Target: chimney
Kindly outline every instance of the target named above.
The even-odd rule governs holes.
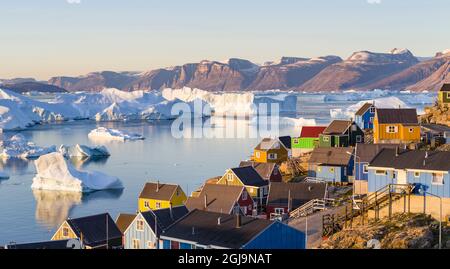
[[[292,201],[291,194],[291,190],[289,190],[288,197],[288,213],[291,212],[292,208]]]
[[[170,216],[172,220],[174,220],[173,211],[173,206],[171,202],[169,206],[171,206],[169,208],[170,212]]]
[[[205,192],[204,199],[204,209],[206,210],[208,207],[208,197],[206,193]]]
[[[160,187],[160,183],[159,180],[157,181],[156,192],[159,192]]]
[[[240,214],[236,214],[236,228],[239,228],[237,229],[241,228],[242,223],[241,216]]]
[[[195,227],[192,227],[192,235],[195,235]]]
[[[219,217],[218,220],[218,224],[216,225],[220,226],[221,224],[221,217]]]
[[[396,147],[396,155],[394,156],[399,157],[399,147]]]

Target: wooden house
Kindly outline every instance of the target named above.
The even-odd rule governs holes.
[[[60,250],[79,249],[81,246],[81,242],[77,239],[65,239],[67,240],[49,241],[44,242],[22,243],[18,244],[14,243],[11,243],[5,246],[4,249],[19,250]]]
[[[241,162],[239,167],[245,167],[249,166],[253,167],[262,178],[267,181],[272,182],[281,182],[283,178],[280,169],[279,165],[278,165],[274,163],[259,163],[248,161],[244,161],[242,162]]]
[[[263,179],[253,167],[249,166],[246,167],[234,168],[227,170],[223,177],[219,180],[217,184],[232,186],[241,186],[245,187],[252,198],[261,205],[264,198],[266,198],[268,194],[268,190],[269,182]]]
[[[281,222],[262,219],[258,219],[236,215],[232,215],[196,210],[194,210],[173,225],[161,236],[162,242],[161,248],[166,249],[181,249],[185,250],[196,249],[245,249],[250,250],[263,249],[267,250],[280,249],[305,249],[305,234]]]
[[[152,182],[146,183],[140,194],[138,203],[138,207],[140,212],[144,212],[150,210],[155,210],[179,206],[183,205],[186,200],[187,200],[187,196],[179,185],[167,184],[162,184],[159,182]]]
[[[300,137],[296,137],[292,138],[292,151],[293,157],[300,157],[302,154],[310,152],[319,145],[319,141],[320,135],[324,132],[327,127],[321,126],[303,126],[301,132]]]
[[[257,215],[255,203],[244,186],[233,186],[214,184],[205,184],[199,194],[194,197],[189,197],[186,202],[186,206],[190,211],[197,209],[212,212],[230,214],[240,214],[248,216]]]
[[[184,206],[177,206],[179,207],[168,208],[143,212],[138,213],[124,231],[124,249],[159,249],[159,239],[161,234],[171,225],[184,216],[190,211]]]
[[[450,84],[444,84],[440,90],[439,93],[438,101],[441,106],[448,107],[450,106]]]
[[[444,125],[430,124],[423,124],[422,126],[421,124],[421,129],[423,140],[424,141],[428,144],[432,145],[432,147],[440,146],[438,145],[441,144],[450,144],[450,127]]]
[[[271,219],[278,219],[309,202],[316,199],[324,199],[327,195],[327,184],[323,183],[271,183],[267,200],[267,216]]]
[[[280,164],[288,160],[290,154],[290,149],[283,143],[278,139],[268,138],[264,138],[261,142],[255,149],[252,157],[252,161],[260,163],[275,163]]]
[[[136,218],[137,214],[126,214],[120,213],[115,222],[117,226],[123,235],[122,240],[123,245],[125,245],[125,232],[131,224],[135,218]]]
[[[68,219],[63,223],[61,225],[53,236],[51,240],[56,241],[71,239],[79,239],[82,243],[84,249],[107,249],[121,248],[123,247],[122,240],[122,233],[108,213],[73,219]]]
[[[377,144],[381,143],[396,144],[400,144],[419,143],[421,139],[421,132],[416,109],[377,109],[374,124],[374,143]]]
[[[355,123],[363,130],[373,129],[375,116],[376,108],[374,104],[369,103],[365,103],[355,114]]]
[[[374,193],[390,184],[410,184],[414,186],[415,195],[409,198],[409,206],[411,213],[424,213],[429,214],[438,219],[440,218],[440,199],[436,197],[442,198],[442,217],[450,216],[450,152],[431,151],[431,152],[415,150],[383,149],[373,160],[368,167],[369,173],[368,183],[369,193]],[[428,193],[423,194],[418,190],[423,190]],[[404,208],[402,203],[400,207]]]
[[[349,182],[349,177],[353,175],[353,168],[354,164],[353,159],[353,147],[342,147],[340,148],[317,148],[313,151],[309,161],[308,162],[308,176],[313,178],[317,178],[328,182],[335,183],[345,183]]]
[[[371,161],[378,155],[380,151],[386,148],[389,149],[395,149],[401,146],[398,144],[357,144],[356,146],[354,162],[354,169],[355,183],[354,181],[355,189],[354,187],[355,194],[368,194],[368,180],[369,172],[368,167]]]
[[[361,129],[356,123],[352,121],[340,120],[334,120],[325,130],[319,137],[319,147],[323,148],[338,147],[345,147],[354,146],[358,143],[364,143],[364,133]]]

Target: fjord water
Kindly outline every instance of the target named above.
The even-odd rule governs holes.
[[[35,172],[34,162],[20,160],[0,161],[0,169],[9,174],[12,178],[0,182],[0,240],[0,245],[12,242],[28,242],[50,240],[57,227],[68,217],[77,217],[107,212],[115,219],[119,213],[136,213],[138,196],[145,182],[159,180],[164,183],[178,183],[188,195],[197,188],[207,179],[222,175],[226,169],[238,166],[241,160],[248,160],[255,145],[259,142],[259,138],[225,138],[203,139],[187,138],[177,139],[172,136],[170,121],[153,122],[141,122],[97,123],[89,121],[81,121],[39,126],[20,132],[29,140],[40,146],[85,144],[96,145],[87,136],[91,130],[100,126],[125,130],[142,134],[147,138],[143,141],[127,142],[107,142],[103,143],[111,153],[111,158],[86,163],[74,162],[75,166],[81,169],[100,171],[120,178],[126,188],[122,191],[103,191],[86,195],[46,191],[34,191],[30,188]],[[344,108],[356,101],[343,101],[327,102],[306,98],[299,100],[298,118],[315,119],[318,124],[327,124],[330,120],[330,109]],[[299,127],[285,126],[280,131],[281,135],[298,135]],[[244,119],[236,123],[238,128],[244,128],[249,124]],[[223,127],[219,124],[214,131],[222,132]],[[6,133],[2,135],[8,137],[15,133]]]

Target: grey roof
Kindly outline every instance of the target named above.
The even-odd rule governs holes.
[[[345,166],[349,164],[352,156],[346,152],[353,153],[353,147],[342,147],[340,148],[317,148],[313,150],[312,154],[308,163],[319,164],[330,165]]]
[[[353,123],[352,121],[340,120],[335,120],[325,129],[324,134],[329,135],[335,135],[344,134],[349,128],[352,124]]]
[[[231,169],[236,176],[240,179],[245,186],[253,186],[258,187],[267,186],[268,182],[261,177],[256,171],[253,167],[247,166],[248,167],[233,168]]]
[[[236,215],[231,215],[197,210],[193,210],[187,215],[181,219],[164,232],[162,236],[192,242],[206,246],[214,246],[233,249],[239,249],[243,247],[264,230],[274,223],[265,219],[259,219],[241,216],[241,225],[237,228],[238,218]]]
[[[274,163],[259,163],[248,161],[243,161],[240,163],[240,167],[247,167],[249,166],[254,168],[263,179],[268,181],[273,173],[274,169],[278,169],[278,165]]]
[[[391,149],[395,149],[401,146],[398,144],[357,144],[356,147],[356,151],[357,161],[368,163],[372,161],[378,154],[381,150],[386,148]]]
[[[446,83],[448,84],[444,84],[441,89],[440,91],[445,92],[450,92],[450,84]]]
[[[93,247],[105,245],[107,240],[122,238],[122,234],[118,227],[108,213],[96,215],[73,219],[68,219],[67,222],[70,226],[78,238],[83,238],[83,243],[88,246]],[[108,239],[107,236],[107,231],[108,233]]]
[[[195,209],[203,210],[207,211],[230,214],[234,208],[240,197],[245,188],[246,187],[240,186],[233,186],[214,184],[206,184],[203,188],[198,197],[189,197],[186,203],[186,207],[191,211]],[[207,204],[205,208],[205,199]]]
[[[164,231],[171,226],[175,222],[189,213],[189,211],[186,206],[179,206],[177,207],[173,207],[172,210],[169,208],[157,210],[152,211],[142,212],[141,213],[147,223],[155,233],[158,237],[162,231]],[[156,226],[157,224],[157,229],[155,232],[155,215],[157,220]]]
[[[430,124],[423,124],[422,127],[436,133],[446,133],[450,132],[450,127],[444,125]]]
[[[44,242],[25,243],[21,244],[12,244],[12,243],[6,246],[7,249],[28,250],[57,250],[72,249],[74,248],[67,245],[69,245],[69,241],[73,240],[71,239],[69,240],[50,241]]]
[[[292,200],[292,204],[291,205],[293,210],[312,200],[317,199],[324,199],[326,194],[327,184],[323,183],[271,183],[269,193],[268,200],[267,204],[274,206],[279,205],[287,208],[289,196]]]
[[[370,164],[371,167],[391,168],[400,169],[430,170],[433,171],[450,171],[450,152],[442,152],[434,151],[430,152],[422,151],[414,150],[416,151],[405,151],[399,150],[397,156],[397,151],[392,149],[383,149],[374,159]]]
[[[414,125],[418,125],[418,119],[417,110],[415,109],[377,109],[377,113],[378,121],[381,124],[401,124]]]
[[[364,115],[368,110],[374,106],[373,104],[369,103],[365,103],[355,114],[355,115],[360,116]]]

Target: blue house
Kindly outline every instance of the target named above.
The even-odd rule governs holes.
[[[366,103],[355,113],[355,121],[358,126],[362,129],[365,130],[369,129],[373,129],[375,116],[376,108],[374,104]]]
[[[328,182],[337,183],[342,183],[349,182],[349,177],[353,176],[354,166],[353,155],[354,157],[354,148],[350,147],[345,147],[341,148],[317,148],[313,150],[312,154],[308,163],[308,176],[324,180]]]
[[[436,151],[432,152],[420,151],[410,151],[395,149],[383,149],[373,160],[368,167],[369,173],[369,192],[372,193],[377,191],[389,184],[411,184],[415,186],[416,195],[420,195],[419,190],[422,189],[432,194],[446,199],[450,199],[450,152],[440,152]],[[447,214],[450,214],[450,208],[447,207]]]
[[[300,231],[280,222],[263,219],[258,219],[236,215],[231,215],[204,211],[194,210],[167,229],[161,237],[162,243],[159,248],[166,249],[248,249],[252,250],[259,249],[305,249],[305,234]]]
[[[159,249],[159,235],[172,224],[189,212],[185,206],[179,206],[177,207],[144,212],[140,212],[132,218],[133,215],[121,214],[115,222],[123,234],[123,244],[125,249]]]

